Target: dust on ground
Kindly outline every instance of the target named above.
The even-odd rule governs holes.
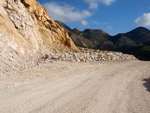
[[[120,61],[94,62],[84,63],[58,62],[60,61],[45,64],[41,64],[41,67],[37,67],[23,71],[8,74],[0,77],[0,113],[148,113],[150,110],[150,93],[147,89],[144,84],[149,84],[148,80],[142,80],[150,77],[150,62],[139,61],[131,60],[126,61]]]

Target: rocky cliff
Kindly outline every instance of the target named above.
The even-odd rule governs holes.
[[[57,24],[52,19],[48,14],[47,10],[34,0],[0,0],[0,58],[0,62],[4,62],[5,63],[1,63],[0,70],[1,72],[4,71],[3,67],[9,68],[13,69],[14,67],[15,69],[23,65],[25,65],[29,66],[29,64],[25,64],[30,61],[32,62],[40,58],[51,51],[58,52],[58,51],[62,51],[64,52],[72,50],[74,51],[78,51],[78,50],[71,39],[68,35],[66,31]]]
[[[1,6],[3,10],[1,11],[2,13],[1,17],[4,22],[2,29],[3,27],[9,30],[9,29],[14,30],[10,36],[11,36],[12,39],[12,35],[18,35],[13,37],[17,40],[13,42],[15,42],[17,41],[24,47],[12,48],[24,54],[28,54],[31,55],[31,53],[35,53],[39,51],[39,44],[50,46],[55,42],[56,43],[57,42],[65,45],[74,50],[76,50],[76,48],[74,44],[71,39],[63,28],[61,28],[58,24],[54,22],[48,14],[47,10],[34,0],[2,0]],[[22,42],[18,41],[18,40],[16,37],[19,37],[20,40],[24,42]],[[31,47],[31,49],[29,49],[25,47],[24,46]],[[4,17],[6,17],[7,18],[7,22]],[[17,50],[20,48],[22,48],[22,50]],[[7,25],[5,24],[6,22],[7,24]],[[7,33],[9,32],[10,33],[8,30]],[[29,43],[30,45],[30,46],[28,45]],[[9,20],[9,24],[8,22]]]

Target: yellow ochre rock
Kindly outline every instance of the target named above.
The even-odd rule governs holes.
[[[48,29],[49,31],[49,38],[51,38],[51,41],[54,42],[58,42],[62,44],[64,44],[70,48],[74,50],[78,50],[77,49],[72,40],[64,29],[60,27],[57,23],[54,22],[52,18],[48,15],[48,11],[37,2],[34,0],[22,0],[22,2],[26,8],[31,14],[31,15],[36,17],[37,21],[38,21],[39,29]],[[42,33],[41,35],[43,35]]]
[[[68,35],[66,31],[53,21],[51,17],[48,14],[47,10],[34,0],[0,0],[0,74],[10,71],[29,68],[34,66],[38,64],[34,63],[39,61],[43,56],[48,55],[49,55],[55,52],[58,53],[63,53],[73,51],[78,51],[78,50],[71,39]]]
[[[10,47],[11,48],[15,51],[22,55],[29,56],[35,58],[35,56],[39,58],[41,53],[42,54],[47,54],[44,46],[49,49],[51,50],[59,48],[57,49],[58,53],[60,49],[64,51],[64,52],[72,50],[74,51],[78,51],[78,50],[75,45],[71,39],[68,35],[67,32],[56,23],[52,19],[48,14],[47,10],[34,0],[1,0],[0,3],[0,43],[2,43],[6,46]],[[3,51],[4,46],[0,46],[0,50],[1,48]],[[58,47],[56,46],[61,45]]]

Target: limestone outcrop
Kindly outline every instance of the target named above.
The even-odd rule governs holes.
[[[73,50],[77,50],[76,46],[74,44],[71,39],[63,28],[61,28],[58,24],[54,22],[48,14],[46,9],[42,7],[39,3],[34,0],[1,0],[0,7],[0,30],[1,34],[5,34],[5,37],[7,34],[7,37],[4,42],[12,42],[12,43],[11,47],[15,50],[20,52],[24,55],[28,55],[30,56],[37,55],[37,51],[38,53],[41,48],[39,44],[49,46],[53,45],[53,43],[59,43],[64,45]]]
[[[32,64],[46,54],[47,54],[52,51],[56,52],[60,51],[64,52],[69,51],[78,51],[78,50],[71,39],[68,35],[67,32],[51,19],[51,18],[48,14],[47,10],[34,0],[0,0],[0,62],[4,62],[1,64],[0,71],[2,72],[5,70],[4,67],[8,69],[14,69],[23,67],[31,67],[31,63]]]
[[[23,3],[27,10],[31,15],[34,21],[38,21],[37,22],[39,26],[39,29],[41,36],[42,39],[45,45],[46,44],[48,45],[47,41],[47,37],[50,37],[48,41],[50,42],[49,44],[54,42],[58,42],[63,44],[74,50],[78,50],[77,49],[70,37],[69,37],[67,32],[61,27],[56,23],[55,22],[48,14],[48,11],[37,2],[34,0],[22,0],[22,4]]]

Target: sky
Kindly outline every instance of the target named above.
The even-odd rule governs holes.
[[[150,29],[150,0],[37,0],[40,4],[48,10],[48,12],[52,19],[60,21],[64,23],[69,27],[73,29],[75,27],[82,31],[85,29],[100,29],[110,34],[111,35],[115,35],[119,33],[125,33],[130,31],[140,26],[146,27],[146,28]]]

